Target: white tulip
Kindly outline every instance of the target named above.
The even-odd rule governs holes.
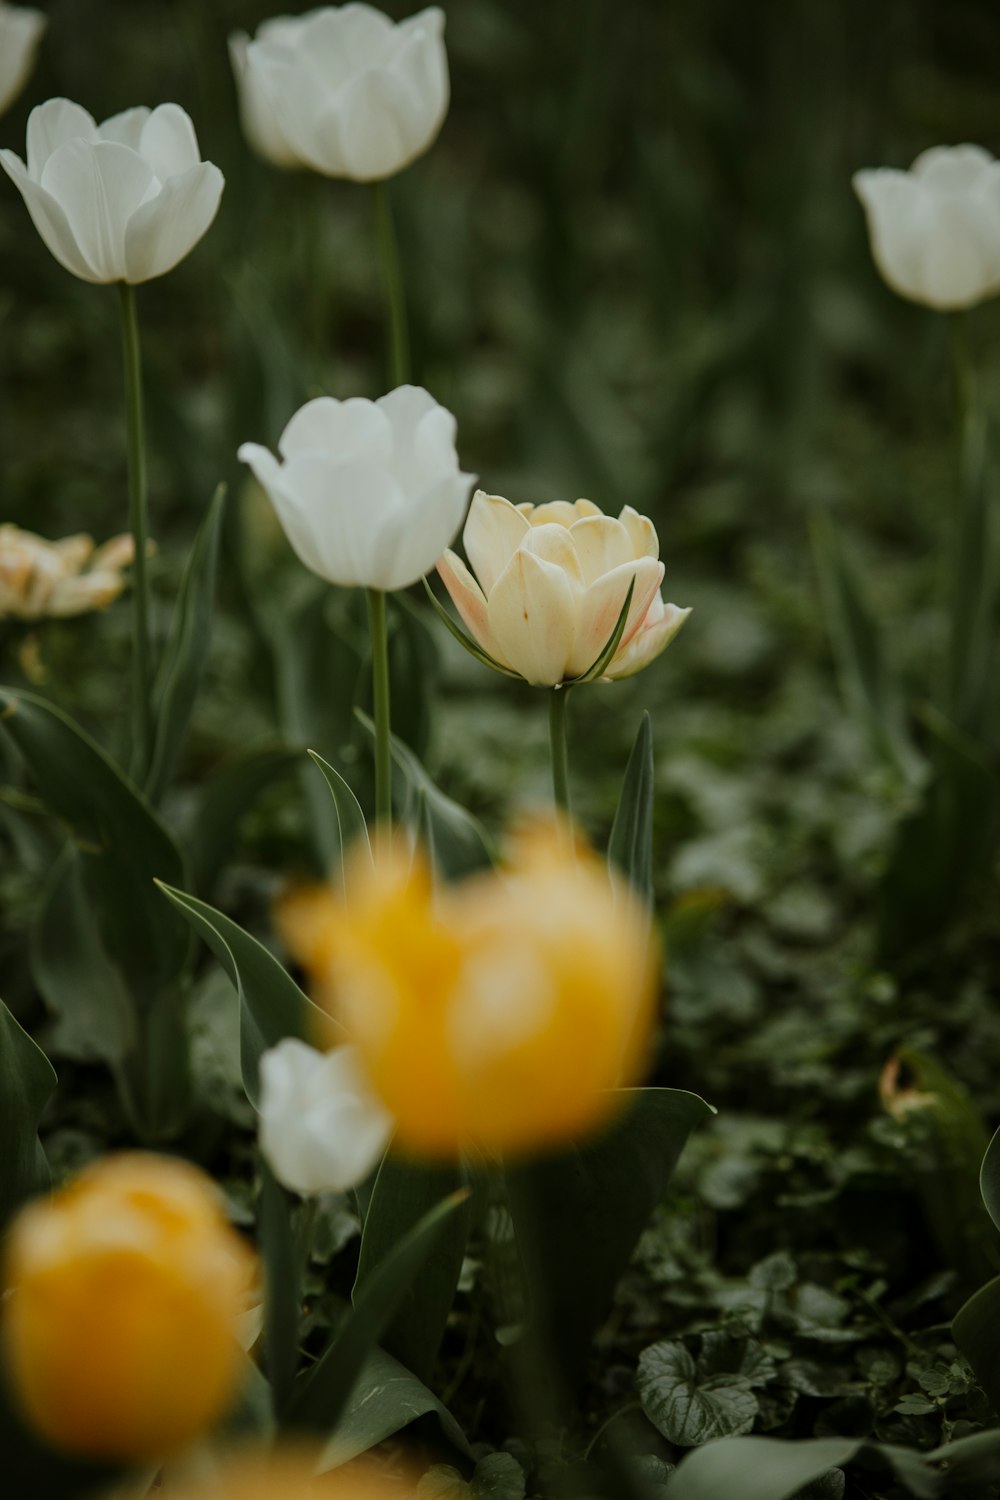
[[[279,440],[280,464],[267,449],[252,443],[243,444],[238,451],[268,495],[297,554],[308,568],[334,584],[390,591],[408,587],[431,569],[460,527],[473,477],[460,471],[455,446],[455,418],[420,387],[406,385],[373,402],[355,397],[342,402],[325,396],[310,401],[293,416]]]
[[[253,41],[243,32],[230,37],[230,53],[238,88],[243,125],[250,144],[268,161],[280,166],[303,166],[329,176],[364,181],[383,179],[401,170],[430,146],[441,128],[449,102],[448,66],[443,39],[444,13],[433,6],[398,24],[366,3],[319,8],[300,17],[280,17],[263,23]]]
[[[588,673],[613,635],[631,585],[633,592],[619,646],[602,676],[611,680],[633,675],[666,648],[691,611],[664,602],[659,591],[664,572],[653,522],[626,505],[617,518],[605,515],[590,500],[514,505],[504,498],[476,492],[462,538],[473,572],[449,549],[437,568],[464,622],[481,649],[499,665],[538,685],[553,686]]]
[[[866,212],[873,256],[883,278],[899,295],[941,311],[968,308],[1000,291],[1000,163],[977,145],[932,148],[919,155],[908,172],[883,168],[856,172],[852,182]]]
[[[393,1129],[392,1119],[368,1085],[355,1045],[343,1044],[323,1053],[294,1038],[287,1038],[263,1054],[260,1064],[260,1095],[259,1146],[279,1183],[304,1196],[347,1190],[366,1178],[384,1153]]]
[[[140,283],[166,273],[190,252],[214,220],[225,181],[217,166],[201,160],[194,128],[185,111],[175,104],[130,109],[97,125],[87,110],[65,99],[53,99],[31,111],[27,131],[27,165],[11,150],[0,151],[0,162],[22,195],[35,226],[54,257],[71,273],[90,283]]]
[[[36,9],[0,3],[0,113],[5,112],[23,88],[33,66],[37,48],[47,23],[47,18]]]

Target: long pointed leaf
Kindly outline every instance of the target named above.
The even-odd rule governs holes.
[[[614,657],[622,640],[635,587],[634,576],[629,585],[623,605],[614,628],[608,640],[590,667],[577,677],[568,681],[572,683],[580,684],[596,680],[603,676]]]
[[[24,1199],[47,1186],[49,1179],[48,1167],[38,1136],[39,1119],[56,1085],[56,1074],[45,1056],[0,1000],[0,1141],[4,1142],[0,1155],[0,1228],[4,1225],[12,1212]]]
[[[334,800],[340,844],[339,857],[334,856],[334,870],[341,888],[346,891],[345,870],[345,853],[356,844],[366,848],[370,857],[371,851],[365,815],[352,790],[344,778],[315,751],[309,750],[308,754],[325,779]]]
[[[652,724],[649,712],[644,712],[626,769],[608,845],[608,861],[626,875],[635,891],[651,907],[653,898],[652,854],[654,770]]]
[[[509,678],[519,678],[520,674],[501,664],[474,641],[451,616],[447,609],[434,593],[427,578],[422,579],[426,594],[436,613],[455,640],[477,661],[495,671]]]

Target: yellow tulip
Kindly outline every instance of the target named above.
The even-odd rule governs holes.
[[[3,1344],[9,1384],[27,1419],[51,1445],[96,1458],[128,1460],[153,1459],[183,1447],[220,1418],[235,1397],[243,1358],[236,1337],[255,1277],[256,1261],[249,1247],[228,1223],[214,1183],[190,1163],[151,1154],[128,1153],[101,1159],[47,1200],[30,1203],[15,1220],[7,1241],[4,1270]]]
[[[350,872],[350,913],[334,899],[307,892],[286,901],[280,916],[285,936],[359,1049],[373,1088],[397,1121],[396,1143],[418,1155],[451,1156],[466,1142],[511,1155],[570,1142],[600,1126],[614,1107],[614,1087],[635,1082],[645,1056],[655,994],[653,950],[645,915],[627,889],[613,889],[603,862],[573,844],[565,829],[548,826],[518,838],[507,870],[482,874],[435,893],[427,866],[397,845],[381,850],[377,862],[357,861]]]
[[[163,1500],[413,1500],[417,1486],[412,1476],[383,1473],[363,1459],[329,1472],[316,1474],[321,1465],[321,1452],[303,1448],[279,1448],[278,1450],[244,1451],[225,1460],[211,1476],[192,1483],[175,1485],[168,1478],[163,1491]]]

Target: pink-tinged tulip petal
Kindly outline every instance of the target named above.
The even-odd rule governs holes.
[[[585,581],[589,584],[621,565],[635,560],[636,554],[629,531],[620,520],[602,515],[584,517],[572,524],[569,533],[576,548]]]
[[[635,634],[628,646],[617,654],[603,680],[618,680],[634,675],[664,651],[684,624],[691,612],[690,608],[680,608],[673,604],[664,604],[662,613],[655,623],[647,623]]]
[[[437,562],[437,570],[462,620],[470,634],[479,646],[502,665],[508,665],[491,631],[486,600],[476,580],[460,557],[449,548]]]
[[[650,519],[637,512],[633,507],[626,505],[622,510],[618,519],[628,533],[636,557],[643,556],[659,558],[659,541],[655,527]]]
[[[46,163],[55,151],[70,140],[79,139],[95,142],[99,139],[98,128],[92,116],[79,105],[62,97],[49,100],[32,110],[27,123],[27,147],[26,156],[28,173],[35,181],[39,180]]]
[[[484,593],[488,596],[516,550],[529,530],[529,524],[514,506],[503,497],[487,495],[481,490],[474,494],[463,534],[463,542],[469,561],[479,580]]]
[[[82,253],[65,212],[59,203],[30,177],[22,161],[12,151],[4,150],[0,152],[0,163],[21,193],[30,216],[42,240],[55,259],[66,269],[79,278],[92,283],[102,283],[105,278],[93,267]]]
[[[569,665],[568,675],[575,676],[584,673],[592,666],[614,631],[630,586],[634,578],[634,587],[619,650],[624,648],[639,629],[653,601],[657,596],[664,572],[663,564],[651,558],[644,557],[623,565],[600,577],[585,590],[580,601],[577,633]]]
[[[125,236],[127,280],[132,283],[139,283],[165,274],[186,257],[207,231],[216,215],[224,186],[222,172],[211,163],[202,162],[181,175],[167,180],[155,197],[137,209],[128,221]]]
[[[505,658],[530,684],[553,686],[565,678],[576,631],[576,602],[573,588],[561,569],[520,547],[488,596],[488,616],[491,631]]]

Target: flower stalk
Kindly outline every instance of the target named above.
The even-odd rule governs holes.
[[[133,685],[132,689],[133,741],[132,767],[139,781],[148,769],[152,745],[151,660],[147,558],[148,530],[148,499],[141,364],[138,323],[134,287],[123,280],[119,282],[127,430],[129,490],[129,519],[134,545],[133,574]]]
[[[570,689],[567,685],[556,685],[550,689],[549,709],[550,752],[554,800],[557,807],[568,814],[571,810],[569,784],[567,738],[567,712]]]
[[[379,589],[367,590],[372,659],[373,715],[375,730],[375,819],[377,827],[383,828],[391,821],[392,807],[391,784],[391,730],[387,611],[386,594]]]
[[[388,184],[385,179],[374,182],[374,194],[376,225],[388,319],[387,331],[389,384],[392,389],[408,383],[410,379],[410,355],[408,326],[402,272]]]
[[[962,310],[950,315],[953,370],[956,473],[958,496],[954,535],[950,609],[951,619],[947,674],[947,699],[951,717],[958,726],[974,733],[981,732],[992,644],[990,621],[990,522],[984,474],[985,458],[985,422],[977,399],[975,375],[969,347],[967,320]]]

